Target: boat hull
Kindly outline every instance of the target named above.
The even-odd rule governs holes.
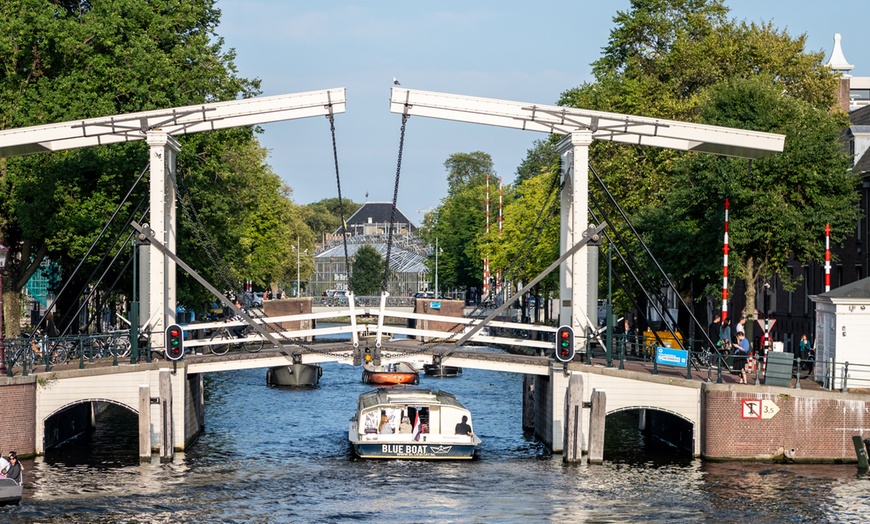
[[[378,386],[386,385],[419,384],[419,373],[382,372],[363,370],[362,383]]]
[[[320,366],[307,364],[291,364],[293,365],[271,367],[267,371],[267,384],[273,386],[300,387],[310,387],[317,386],[322,375],[322,369]]]
[[[23,488],[12,479],[0,478],[0,505],[16,505],[21,501]]]
[[[354,452],[358,457],[368,459],[402,459],[425,460],[469,460],[473,458],[476,446],[472,444],[458,444],[454,443],[444,444],[438,444],[430,442],[412,443],[353,443]]]
[[[431,364],[427,364],[423,366],[424,373],[426,376],[437,377],[456,377],[462,374],[462,370],[461,367]]]

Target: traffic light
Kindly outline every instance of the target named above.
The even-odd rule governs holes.
[[[175,361],[182,359],[184,355],[183,342],[183,330],[177,325],[173,324],[166,328],[165,337],[165,354],[167,359]]]
[[[568,326],[560,326],[557,331],[556,335],[555,358],[562,362],[568,362],[572,361],[575,355],[574,340],[574,332],[572,327]]]

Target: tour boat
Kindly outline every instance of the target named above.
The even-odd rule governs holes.
[[[452,394],[437,390],[401,387],[397,388],[380,388],[360,395],[356,413],[350,422],[348,438],[355,454],[361,458],[385,459],[459,460],[472,458],[482,442],[472,430],[473,426],[470,412]],[[466,434],[457,433],[465,430]]]
[[[426,376],[445,378],[443,377],[456,377],[462,374],[462,368],[455,366],[449,366],[441,364],[426,364],[422,367]]]
[[[266,379],[268,385],[275,386],[310,387],[317,386],[322,375],[322,367],[318,365],[296,363],[284,366],[280,366],[272,367],[267,370]]]
[[[408,384],[419,384],[419,377],[418,370],[411,364],[407,362],[399,362],[380,366],[375,366],[369,363],[363,365],[362,383],[378,386]]]
[[[22,493],[23,487],[14,480],[9,478],[0,478],[0,506],[5,505],[15,505],[19,503],[22,497]]]

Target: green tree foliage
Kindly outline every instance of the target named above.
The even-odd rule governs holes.
[[[492,268],[502,268],[504,277],[509,281],[520,281],[527,282],[535,277],[559,257],[560,203],[560,172],[557,164],[549,166],[548,170],[519,183],[504,209],[503,231],[501,235],[496,234],[484,235],[478,238],[479,249],[484,256],[489,255]],[[539,291],[558,291],[559,283],[558,271],[554,271],[539,284]]]
[[[317,238],[321,238],[326,234],[333,234],[341,225],[341,215],[343,214],[345,221],[354,214],[362,205],[342,197],[341,206],[339,206],[339,200],[337,196],[302,206],[301,208],[303,219],[310,229],[313,231]]]
[[[469,289],[474,288],[481,289],[483,270],[482,255],[478,247],[478,237],[485,233],[485,192],[486,176],[490,176],[490,194],[497,194],[496,175],[492,166],[492,158],[485,152],[468,153],[456,153],[450,156],[444,165],[448,172],[448,193],[439,206],[425,217],[421,234],[433,247],[438,237],[441,250],[439,254],[439,285],[443,288]],[[434,275],[434,252],[426,263]],[[497,207],[497,197],[494,201]]]
[[[790,222],[771,221],[771,227],[761,227],[781,199],[783,187],[778,181],[790,180],[793,185],[819,187],[805,178],[818,174],[833,175],[841,165],[834,136],[827,131],[828,122],[836,126],[837,117],[825,117],[833,108],[837,77],[822,64],[823,53],[805,52],[805,35],[794,37],[769,25],[727,19],[728,11],[721,0],[632,0],[630,8],[614,17],[616,23],[602,57],[594,65],[595,82],[564,92],[559,103],[568,106],[787,133],[786,143],[813,150],[822,149],[833,155],[825,158],[791,151],[754,163],[750,180],[745,161],[720,159],[655,148],[595,142],[591,149],[591,162],[630,217],[645,216],[648,235],[673,226],[687,240],[704,228],[707,235],[721,235],[721,209],[730,190],[735,197],[731,207],[735,217],[742,213],[745,227],[753,227],[749,237],[763,231],[771,238],[780,226],[800,231],[794,216],[813,216],[820,220],[809,199],[796,198],[789,202]],[[689,298],[717,280],[715,268],[721,264],[721,248],[713,249],[712,237],[705,236],[706,241],[651,242],[655,254],[684,264],[666,267],[677,281],[680,288]],[[780,271],[781,261],[791,253],[803,262],[810,251],[770,238],[761,251],[744,244],[746,262],[766,264],[766,271]],[[840,170],[832,180],[837,185],[828,208],[843,215],[828,218],[834,224],[848,225],[853,199],[847,194],[853,186]],[[825,131],[810,137],[807,128],[789,124],[791,117],[800,121],[813,112],[825,120]],[[698,186],[708,188],[707,206],[691,205],[698,201],[683,193]],[[696,213],[687,216],[667,214],[679,200]],[[594,200],[605,201],[596,183],[590,184]],[[754,189],[752,197],[736,197],[740,187]],[[716,187],[699,182],[707,177],[719,181]],[[763,79],[745,85],[736,82],[757,77]],[[756,183],[766,173],[766,185]],[[734,223],[731,235],[741,235]],[[780,97],[772,98],[771,92],[778,90]],[[811,146],[804,140],[821,140]],[[810,234],[812,243],[821,238]]]
[[[220,14],[213,0],[102,0],[98,2],[75,1],[11,0],[0,4],[0,51],[0,129],[230,99],[256,94],[259,82],[237,77],[233,51],[223,51],[223,39],[214,33]],[[61,264],[68,275],[147,162],[147,146],[142,142],[0,160],[0,237],[12,250],[6,290],[19,291],[46,256]],[[298,219],[272,216],[286,207],[289,193],[266,172],[251,128],[183,137],[179,163],[192,186],[198,182],[211,183],[210,190],[223,193],[197,199],[202,222],[210,226],[220,251],[230,258],[235,278],[272,279],[282,271],[276,261],[286,255],[286,243],[296,240],[288,225],[304,238],[312,238]],[[234,156],[249,158],[261,164],[237,163],[242,172],[237,180],[220,167],[220,162]],[[123,228],[119,225],[110,230],[88,263],[113,250],[110,243]],[[128,216],[148,190],[144,184],[137,188],[119,216]],[[238,184],[265,182],[269,193],[261,189],[251,201]],[[283,224],[285,233],[263,231],[257,223]],[[242,275],[245,262],[256,264],[259,275]],[[186,251],[189,237],[179,235],[179,251]],[[82,275],[70,289],[83,288],[88,277]],[[266,253],[267,245],[276,249],[276,253]],[[106,283],[119,275],[109,274]]]
[[[778,274],[788,286],[793,276],[787,269],[789,260],[822,261],[825,223],[831,223],[835,242],[852,228],[857,218],[857,179],[848,171],[852,161],[839,142],[839,136],[847,123],[843,115],[816,108],[807,102],[783,93],[778,85],[769,78],[757,76],[723,83],[713,90],[701,114],[705,123],[781,133],[787,136],[784,152],[753,161],[750,168],[748,160],[696,155],[687,156],[673,166],[673,191],[667,194],[662,205],[645,209],[641,227],[661,258],[679,279],[699,286],[716,281],[720,274],[723,209],[724,198],[730,198],[729,261],[736,274],[747,283],[747,304],[753,304],[756,280]]]
[[[490,177],[490,183],[497,179],[492,160],[489,154],[478,151],[468,153],[454,153],[445,161],[444,166],[448,173],[447,179],[448,185],[448,196],[458,192],[465,188],[485,184],[487,175]]]
[[[361,247],[353,257],[350,284],[351,289],[355,294],[360,296],[371,295],[376,295],[380,293],[385,266],[385,261],[378,251],[373,246],[366,244]]]

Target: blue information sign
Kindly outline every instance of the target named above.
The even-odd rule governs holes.
[[[687,364],[688,350],[674,349],[666,347],[657,347],[656,352],[656,362],[660,365],[668,365],[685,367]]]
[[[432,301],[430,304],[431,309],[438,310],[440,310],[440,301]]]

